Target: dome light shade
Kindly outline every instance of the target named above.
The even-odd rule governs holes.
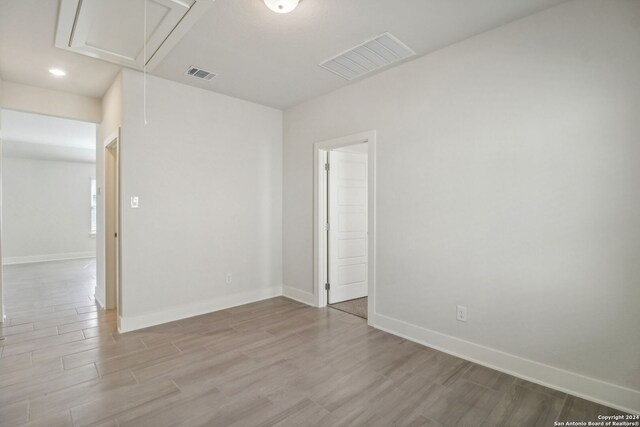
[[[273,11],[277,13],[288,13],[292,11],[298,6],[299,0],[264,0],[265,4]]]

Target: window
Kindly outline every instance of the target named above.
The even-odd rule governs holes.
[[[97,186],[95,178],[91,178],[91,207],[90,230],[90,234],[95,236],[97,229],[97,219],[96,215],[97,209]]]

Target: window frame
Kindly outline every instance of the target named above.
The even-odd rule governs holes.
[[[89,230],[89,234],[91,237],[95,237],[97,232],[97,196],[98,192],[97,189],[97,181],[95,177],[90,177],[90,207]]]

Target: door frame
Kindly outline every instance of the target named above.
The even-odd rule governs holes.
[[[3,184],[2,180],[3,172],[2,174],[3,150],[3,140],[1,128],[2,112],[3,108],[0,108],[0,324],[4,323],[6,316],[4,306],[3,267],[3,262],[1,246],[2,246],[2,229],[3,225],[2,214],[2,202]],[[0,338],[2,338],[1,334]]]
[[[121,184],[121,173],[120,168],[121,160],[121,143],[120,128],[107,138],[104,142],[103,150],[104,186],[104,193],[102,206],[104,237],[104,267],[105,275],[104,279],[105,287],[105,308],[108,309],[116,308],[118,321],[120,317],[122,309],[121,273],[121,217],[122,207],[120,194]],[[116,206],[114,221],[117,238],[114,249],[115,253],[113,265],[107,264],[107,240],[106,225],[109,218],[108,213],[109,209],[107,197],[108,176],[115,171],[114,181],[115,187],[113,196]],[[115,284],[107,282],[107,269],[114,269]],[[110,165],[109,157],[115,147],[114,165]],[[115,297],[113,303],[115,307],[109,304],[109,296],[115,293]]]
[[[327,221],[327,183],[325,166],[328,150],[368,142],[368,309],[370,314],[375,313],[376,253],[376,148],[376,131],[372,130],[324,141],[316,142],[314,146],[314,302],[317,307],[325,307],[327,303],[327,294],[324,288],[327,278],[327,234],[325,228]],[[371,325],[372,314],[367,321]]]

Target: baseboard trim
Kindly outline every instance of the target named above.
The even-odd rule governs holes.
[[[283,286],[283,291],[282,295],[286,297],[305,304],[316,307],[315,299],[316,299],[312,293],[306,292],[293,287]]]
[[[557,390],[620,410],[632,413],[640,413],[640,391],[613,384],[547,365],[447,335],[380,314],[374,313],[370,318],[370,325],[376,328],[435,349],[496,370]]]
[[[103,310],[105,309],[105,304],[96,296],[98,295],[94,295],[95,301],[99,307],[99,308]]]
[[[282,287],[278,286],[265,289],[241,293],[207,300],[174,308],[146,313],[134,316],[118,316],[118,328],[119,332],[123,333],[158,325],[209,313],[250,303],[275,297],[282,295]]]
[[[57,261],[78,259],[95,258],[96,256],[96,252],[76,252],[72,253],[49,254],[29,256],[11,257],[6,257],[2,259],[2,265],[9,265],[33,263],[53,261]]]

